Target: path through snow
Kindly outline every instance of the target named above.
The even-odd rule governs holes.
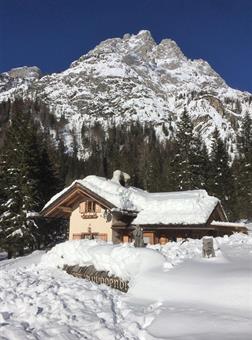
[[[219,248],[217,259],[200,259],[200,240],[191,240],[186,245],[170,244],[158,250],[165,254],[167,261],[163,271],[150,273],[137,279],[127,295],[103,285],[99,286],[90,282],[70,276],[58,269],[45,267],[39,264],[43,252],[36,252],[23,258],[0,261],[0,340],[42,340],[46,339],[63,340],[89,339],[96,340],[152,340],[156,339],[183,340],[247,340],[251,338],[252,330],[252,280],[251,276],[252,264],[252,237],[242,235],[219,240]]]

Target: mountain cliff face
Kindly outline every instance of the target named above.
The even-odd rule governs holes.
[[[157,134],[161,139],[173,137],[176,133],[176,123],[184,109],[188,111],[196,130],[201,132],[208,147],[211,147],[211,136],[216,126],[220,130],[222,138],[227,140],[231,154],[235,153],[236,136],[242,116],[247,112],[252,113],[252,94],[230,88],[225,82],[211,67],[206,61],[200,59],[196,60],[188,59],[173,40],[164,39],[158,45],[153,39],[149,31],[141,31],[135,35],[126,34],[121,38],[108,39],[72,63],[68,69],[60,73],[43,76],[37,67],[25,67],[11,70],[0,75],[0,126],[2,133],[11,115],[13,104],[17,100],[21,99],[28,104],[30,112],[40,120],[43,127],[48,129],[52,135],[56,136],[56,125],[58,134],[63,137],[69,150],[73,147],[73,136],[77,143],[80,157],[85,157],[85,148],[82,144],[81,132],[83,124],[87,128],[98,122],[106,129],[111,123],[122,124],[138,120],[142,125],[146,122],[153,124]]]

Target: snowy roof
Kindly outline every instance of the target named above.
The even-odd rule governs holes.
[[[91,175],[81,180],[76,180],[69,186],[54,196],[45,206],[43,210],[52,204],[73,186],[77,183],[109,202],[117,208],[114,209],[134,211],[138,211],[137,217],[133,220],[132,224],[205,224],[219,201],[217,198],[208,195],[205,190],[198,190],[163,193],[152,193],[133,187],[125,187],[114,181],[105,178]]]
[[[219,201],[217,198],[209,196],[205,190],[195,190],[193,191],[189,191],[169,193],[164,193],[150,194],[146,195],[146,200],[145,205],[133,222],[136,224],[205,224]]]

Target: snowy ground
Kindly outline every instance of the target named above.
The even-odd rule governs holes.
[[[140,270],[131,281],[131,287],[127,295],[103,285],[99,286],[81,279],[75,278],[52,266],[45,266],[46,255],[38,251],[24,258],[0,261],[0,339],[16,340],[31,339],[52,339],[59,340],[92,339],[96,340],[129,339],[152,340],[156,339],[201,340],[243,340],[251,338],[252,330],[252,237],[237,234],[229,238],[219,238],[215,240],[216,258],[201,259],[201,240],[191,240],[182,244],[170,243],[163,247],[153,246],[159,254],[163,254],[165,258],[162,266],[152,266],[151,270]]]

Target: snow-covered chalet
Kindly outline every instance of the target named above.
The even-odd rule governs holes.
[[[188,237],[193,238],[200,238],[206,235],[217,236],[228,235],[235,231],[247,231],[239,224],[229,223],[220,201],[215,197],[209,196],[205,190],[197,190],[173,192],[150,193],[141,189],[124,185],[127,180],[127,175],[117,170],[111,180],[102,177],[88,176],[81,180],[75,180],[71,185],[52,197],[41,212],[42,216],[50,218],[64,217],[69,219],[69,239],[96,238],[116,243],[132,241],[132,232],[137,224],[143,228],[144,242],[152,244],[184,239]]]

